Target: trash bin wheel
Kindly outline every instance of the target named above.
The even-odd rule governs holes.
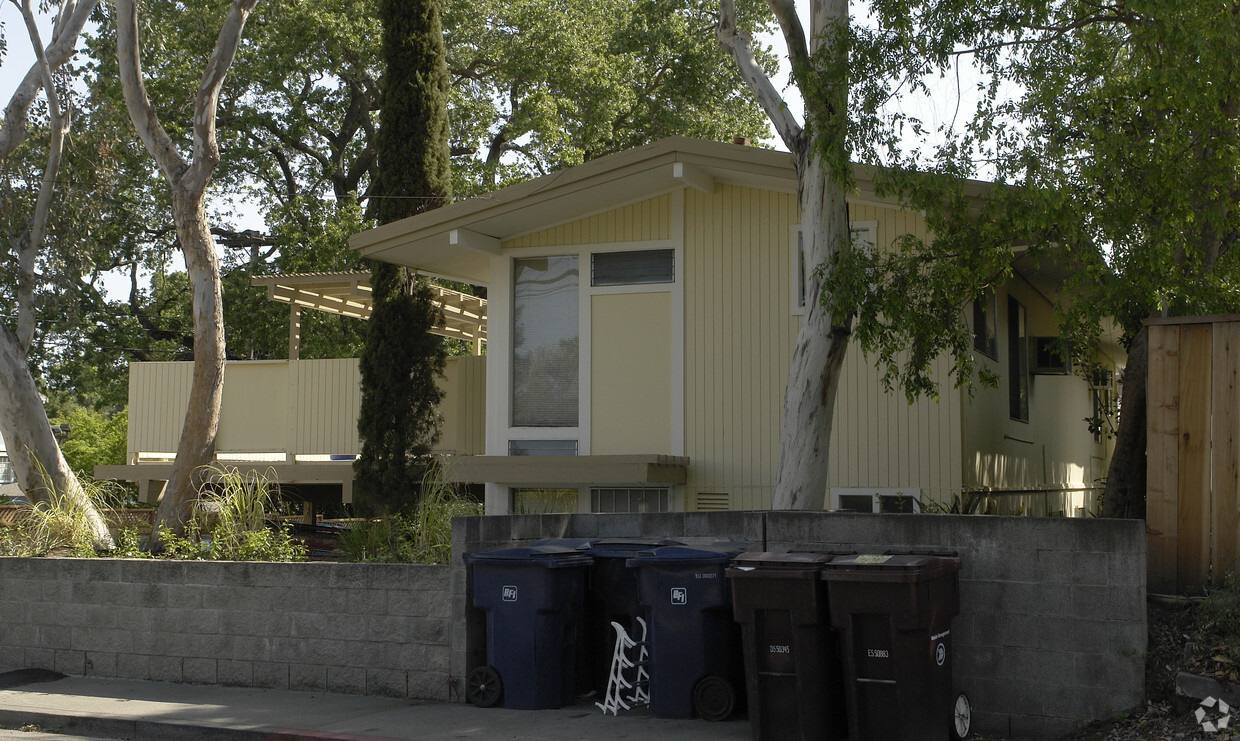
[[[971,725],[971,702],[965,693],[959,693],[955,700],[952,711],[951,737],[956,741],[962,741],[968,736]]]
[[[469,702],[479,707],[486,708],[493,707],[501,700],[503,690],[501,679],[497,671],[491,666],[480,666],[471,671],[467,678],[466,698]]]
[[[693,692],[693,703],[695,711],[699,717],[709,721],[722,721],[727,719],[732,713],[735,707],[736,695],[731,683],[722,677],[716,676],[709,676],[700,680],[696,685]]]

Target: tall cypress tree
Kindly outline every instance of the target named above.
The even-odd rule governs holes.
[[[416,502],[428,454],[439,437],[438,404],[443,396],[435,381],[443,372],[445,353],[441,339],[428,331],[441,317],[426,279],[390,263],[372,263],[373,308],[360,361],[362,395],[358,427],[362,448],[354,467],[356,493],[359,503],[372,508],[397,509]],[[371,197],[371,212],[380,225],[442,206],[450,196],[450,186],[447,102],[449,82],[441,29],[439,0],[380,0],[385,70],[377,143],[379,172]]]

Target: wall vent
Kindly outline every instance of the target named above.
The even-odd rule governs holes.
[[[727,511],[731,509],[730,494],[726,492],[698,492],[696,495],[696,511]]]

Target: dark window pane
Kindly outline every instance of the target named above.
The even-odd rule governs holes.
[[[592,254],[592,285],[597,286],[662,283],[674,282],[674,250],[652,250],[598,253]]]

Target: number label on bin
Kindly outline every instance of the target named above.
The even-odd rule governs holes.
[[[770,653],[775,654],[790,654],[790,645],[784,645],[770,644]]]
[[[687,605],[687,589],[683,587],[675,587],[670,590],[670,601],[672,605]]]
[[[503,602],[516,602],[518,599],[518,588],[514,585],[504,585],[501,590],[501,597]]]
[[[879,658],[884,659],[889,658],[889,651],[886,649],[867,649],[867,658]]]

